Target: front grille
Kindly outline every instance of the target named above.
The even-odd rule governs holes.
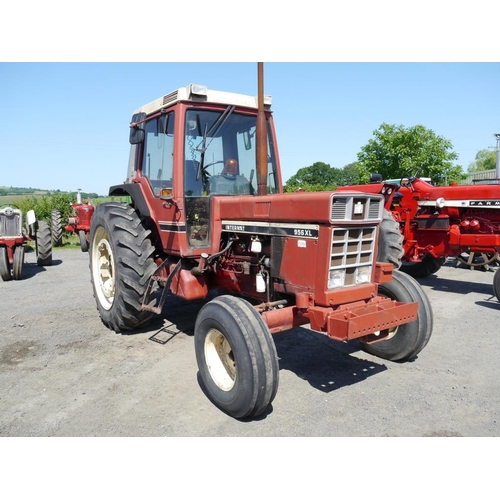
[[[367,227],[332,228],[332,239],[330,265],[327,288],[331,289],[371,282],[371,277],[374,258],[374,250],[377,227],[375,226]]]
[[[446,217],[424,216],[420,216],[415,218],[417,221],[417,226],[419,230],[442,230],[447,231],[449,228],[449,219],[450,218]]]
[[[22,214],[20,210],[8,208],[0,211],[0,237],[18,237],[22,236]]]
[[[332,194],[331,214],[331,222],[366,221],[381,221],[384,201],[383,196],[366,194],[356,194],[345,196],[346,195],[339,196]]]

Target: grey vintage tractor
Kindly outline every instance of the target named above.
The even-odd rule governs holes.
[[[2,206],[0,209],[0,275],[3,281],[16,280],[22,279],[25,249],[30,241],[34,241],[36,250],[37,262],[38,266],[48,266],[52,265],[52,249],[51,232],[48,222],[41,220],[37,220],[33,210],[28,211],[26,217],[26,226],[23,225],[23,215],[21,210],[14,206]]]

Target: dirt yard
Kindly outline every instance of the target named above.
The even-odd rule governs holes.
[[[199,386],[193,342],[193,327],[196,314],[203,303],[186,303],[173,298],[168,301],[161,316],[142,331],[126,335],[111,333],[100,321],[92,294],[87,255],[79,250],[55,250],[53,267],[37,267],[34,253],[27,254],[23,281],[0,282],[1,304],[0,353],[0,437],[68,436],[192,436],[237,437],[435,436],[500,436],[500,351],[499,334],[500,303],[492,295],[493,271],[468,270],[450,261],[436,274],[420,281],[432,302],[434,313],[434,331],[429,343],[415,361],[403,364],[387,362],[360,351],[356,344],[337,343],[304,327],[274,336],[279,357],[280,383],[277,395],[269,411],[255,420],[238,421],[222,413],[205,396]]]

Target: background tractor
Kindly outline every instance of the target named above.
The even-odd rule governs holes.
[[[346,192],[284,193],[270,98],[263,95],[263,67],[258,63],[258,97],[210,90],[195,83],[167,94],[135,111],[130,124],[131,153],[126,182],[109,188],[109,196],[128,196],[129,203],[111,202],[98,205],[91,219],[89,262],[94,295],[102,323],[115,332],[139,329],[162,311],[168,293],[188,300],[206,300],[196,319],[193,336],[201,386],[214,404],[234,418],[256,417],[267,409],[277,393],[279,374],[278,358],[272,334],[305,324],[339,342],[353,341],[370,354],[394,361],[412,360],[429,342],[434,321],[429,300],[414,278],[394,270],[393,264],[377,261],[379,227],[383,217],[384,197],[377,193]]]
[[[87,252],[89,248],[89,243],[90,223],[95,207],[89,200],[82,202],[81,193],[81,189],[77,190],[77,202],[71,205],[71,211],[68,215],[68,224],[63,226],[61,214],[59,210],[52,210],[51,215],[51,224],[52,244],[59,247],[62,243],[63,230],[78,234],[82,252]]]
[[[26,218],[26,227],[23,226],[23,215],[21,210],[14,206],[4,206],[0,208],[0,275],[3,281],[16,280],[22,279],[25,249],[29,241],[34,241],[35,245],[37,260],[37,264],[41,266],[48,266],[52,265],[52,255],[51,234],[49,224],[45,221],[37,221],[33,210],[28,211]]]
[[[403,253],[401,257],[401,270],[416,278],[421,278],[438,271],[448,257],[455,257],[469,267],[495,265],[500,251],[500,184],[493,184],[434,186],[415,175],[403,178],[399,183],[383,182],[376,173],[372,178],[373,182],[363,186],[353,186],[339,187],[338,191],[348,191],[354,189],[369,193],[381,193],[385,198],[385,209],[396,220],[403,238]],[[499,285],[500,276],[498,268],[494,277],[496,297],[500,300]]]

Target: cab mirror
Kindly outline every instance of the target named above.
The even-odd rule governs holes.
[[[129,143],[133,145],[135,144],[139,144],[143,142],[145,137],[144,125],[144,121],[146,117],[146,113],[137,113],[132,116],[130,126]]]

